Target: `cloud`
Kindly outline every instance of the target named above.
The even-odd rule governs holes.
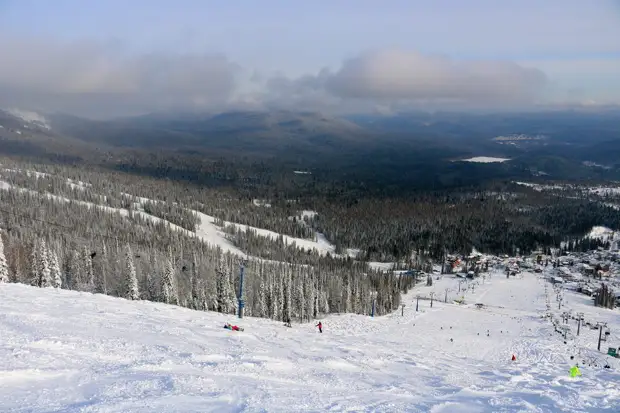
[[[91,42],[63,43],[36,39],[26,39],[4,36],[0,35],[0,100],[38,103],[44,109],[86,113],[106,111],[119,113],[128,112],[141,112],[158,109],[194,106],[216,107],[226,103],[234,91],[241,68],[222,55],[210,54],[128,54],[119,44]]]
[[[549,83],[545,74],[536,68],[524,67],[510,61],[454,60],[447,57],[399,50],[388,50],[363,53],[347,60],[336,70],[325,68],[314,74],[291,79],[284,74],[268,75],[241,66],[221,54],[132,53],[117,42],[86,42],[64,43],[39,39],[4,36],[0,34],[0,104],[49,111],[60,111],[95,117],[126,115],[162,110],[201,109],[211,111],[235,108],[281,108],[338,112],[372,111],[379,107],[384,111],[416,104],[448,105],[452,108],[491,107],[530,104],[536,102]]]
[[[464,104],[505,103],[519,103],[535,101],[544,90],[548,81],[544,73],[534,68],[524,68],[513,62],[503,61],[455,61],[443,56],[424,55],[420,53],[394,50],[365,53],[345,61],[340,69],[335,72],[325,69],[315,76],[305,76],[295,80],[290,80],[282,77],[272,79],[268,85],[274,92],[299,93],[322,90],[342,99],[373,100],[382,102],[415,100],[460,102]]]

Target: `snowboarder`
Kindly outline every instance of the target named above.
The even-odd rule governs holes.
[[[315,326],[318,327],[319,332],[322,333],[322,324],[319,320],[319,323]]]

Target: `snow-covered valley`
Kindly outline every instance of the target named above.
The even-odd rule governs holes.
[[[100,295],[11,284],[0,285],[0,403],[4,411],[19,412],[259,412],[344,411],[405,412],[589,412],[618,411],[620,404],[618,361],[596,351],[598,331],[582,328],[580,336],[575,335],[576,325],[571,325],[566,345],[545,315],[548,300],[557,309],[551,285],[540,276],[529,272],[509,279],[499,272],[463,285],[459,294],[459,279],[446,275],[429,287],[418,287],[403,297],[404,309],[382,317],[345,314],[322,318],[324,332],[320,335],[313,323],[294,324],[291,329],[276,321],[196,311],[158,303],[131,301]],[[563,309],[550,312],[588,309],[587,321],[606,321],[617,340],[620,322],[617,312],[595,308],[573,293],[565,292]],[[570,378],[567,371],[576,360],[581,364],[582,377]],[[428,299],[431,291],[436,294],[432,309],[427,299],[421,299],[416,313],[416,294]],[[222,328],[225,323],[239,324],[245,331],[232,331]],[[464,304],[456,304],[452,300],[463,296]],[[611,369],[603,369],[605,361],[611,363]],[[448,288],[448,303],[443,302]]]

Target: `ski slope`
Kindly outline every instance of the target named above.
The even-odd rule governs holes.
[[[458,293],[458,280],[447,275],[430,287],[418,287],[405,297],[404,317],[400,310],[387,316],[333,315],[323,319],[324,333],[319,335],[313,323],[295,324],[288,329],[279,322],[196,311],[158,303],[134,302],[106,296],[9,284],[0,284],[0,405],[5,412],[405,412],[620,412],[619,368],[582,367],[583,377],[570,378],[568,373],[573,346],[565,345],[544,315],[549,294],[540,278],[527,272],[522,279],[496,274]],[[619,313],[606,310],[609,321],[620,332]],[[237,323],[246,330],[238,333],[222,328],[225,322]],[[429,298],[431,291],[440,302],[421,299],[416,313],[416,294]],[[597,345],[583,332],[579,345]],[[462,296],[466,302],[462,306],[451,301]],[[475,308],[477,301],[486,304],[484,309]],[[448,288],[449,303],[443,303]]]

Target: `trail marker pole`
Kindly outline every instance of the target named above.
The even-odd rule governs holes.
[[[416,298],[417,299],[416,302],[416,312],[418,312],[419,308],[419,295],[417,295]]]
[[[377,293],[375,292],[371,292],[372,300],[372,306],[371,313],[371,317],[374,317],[376,309],[376,297]]]
[[[401,316],[404,316],[404,309],[406,305],[405,304],[401,304]]]
[[[601,323],[599,326],[599,332],[598,347],[597,347],[599,352],[601,347],[602,335],[603,326]]]
[[[445,297],[444,302],[447,303],[448,296],[447,295],[449,290],[447,287],[445,290]]]
[[[430,295],[431,299],[430,302],[430,306],[432,309],[433,305],[433,298],[435,293],[433,292],[431,292]]]

